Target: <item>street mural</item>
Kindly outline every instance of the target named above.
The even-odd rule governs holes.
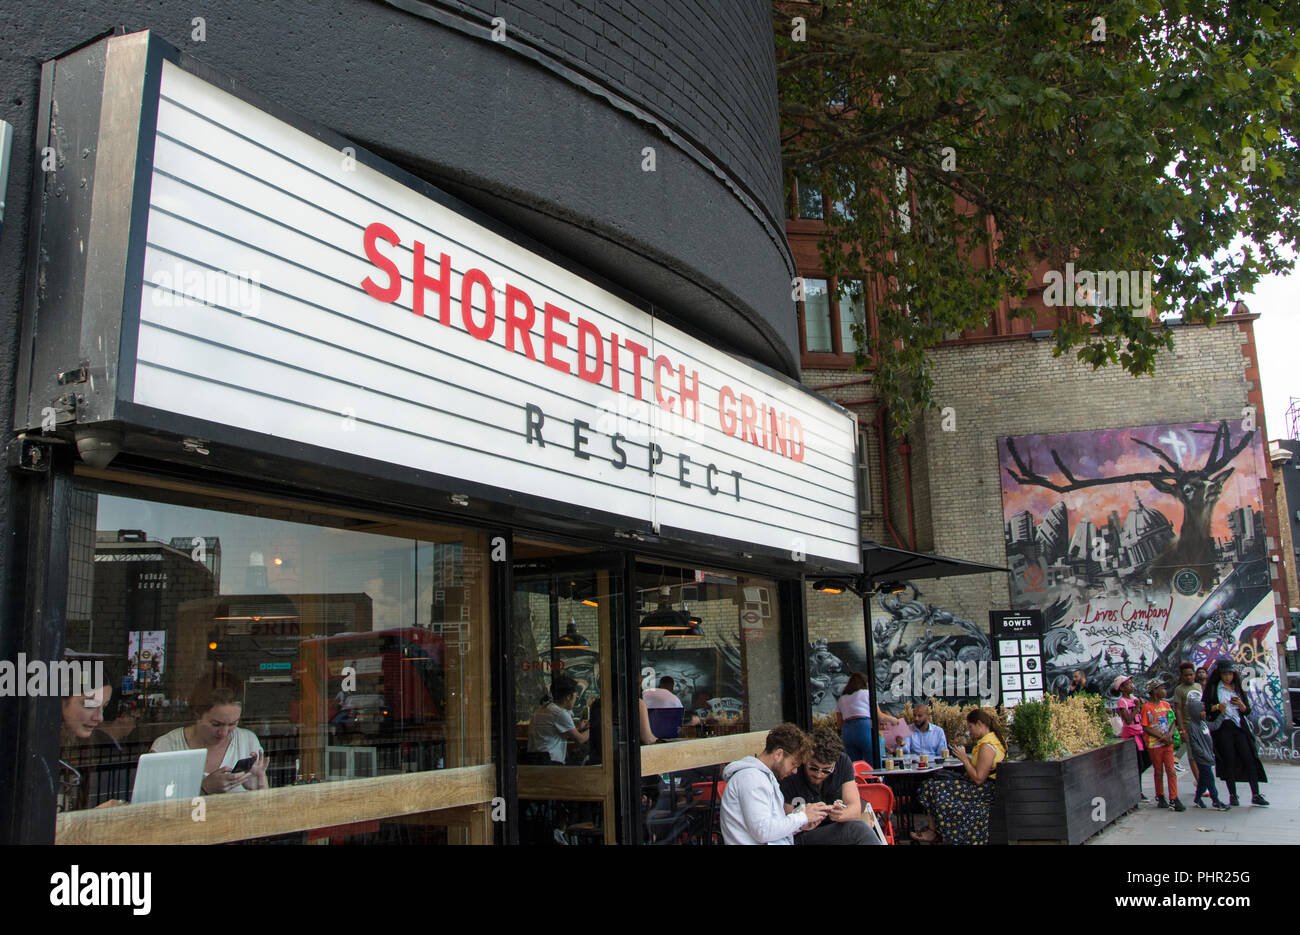
[[[872,598],[872,634],[876,701],[884,711],[897,715],[907,703],[918,703],[935,696],[954,703],[993,700],[992,650],[985,630],[972,621],[924,600],[924,593],[915,582],[907,581],[901,594],[878,593]],[[816,639],[809,646],[809,686],[814,714],[830,714],[836,710],[836,703],[853,671],[867,671],[862,641],[835,641]]]
[[[1259,432],[1237,420],[1000,438],[999,447],[1005,543],[1014,609],[1041,608],[1048,629],[1044,642],[1049,690],[1063,689],[1077,668],[1107,691],[1117,675],[1131,675],[1140,689],[1149,677],[1173,683],[1183,660],[1204,668],[1221,658],[1232,658],[1242,673],[1262,754],[1290,757],[1295,741],[1285,720],[1260,482],[1267,465]]]

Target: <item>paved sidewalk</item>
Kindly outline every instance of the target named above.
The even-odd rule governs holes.
[[[1226,843],[1262,844],[1300,844],[1300,766],[1265,760],[1264,767],[1270,780],[1259,789],[1271,804],[1266,808],[1249,806],[1250,792],[1248,785],[1238,783],[1238,794],[1242,804],[1226,812],[1196,809],[1191,805],[1191,794],[1196,787],[1189,770],[1177,774],[1180,796],[1188,811],[1181,813],[1155,807],[1153,772],[1147,769],[1143,777],[1143,789],[1149,800],[1085,843],[1098,845],[1127,844],[1152,845]],[[1224,782],[1216,780],[1220,796],[1226,803],[1227,795]]]

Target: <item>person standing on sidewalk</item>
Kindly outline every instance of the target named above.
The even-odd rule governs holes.
[[[1120,675],[1116,677],[1111,687],[1112,692],[1120,694],[1115,703],[1123,725],[1121,738],[1132,738],[1136,746],[1139,771],[1139,799],[1145,801],[1146,797],[1141,790],[1141,774],[1151,765],[1143,741],[1144,731],[1140,722],[1140,713],[1137,699],[1133,698],[1134,686],[1132,677]]]
[[[1196,791],[1193,800],[1193,805],[1198,808],[1206,808],[1201,796],[1208,793],[1214,808],[1220,811],[1227,811],[1230,807],[1219,799],[1214,778],[1215,757],[1214,744],[1209,728],[1205,721],[1202,690],[1199,685],[1194,684],[1192,690],[1186,694],[1187,736],[1189,758],[1194,766],[1198,766]]]
[[[1142,708],[1141,717],[1148,753],[1153,767],[1157,808],[1171,807],[1176,813],[1187,810],[1178,797],[1172,732],[1174,727],[1174,715],[1172,707],[1165,699],[1165,687],[1159,679],[1152,679],[1145,685],[1149,700]],[[1169,801],[1164,798],[1164,779],[1167,774],[1169,788]]]
[[[1215,745],[1218,777],[1224,780],[1228,788],[1230,805],[1239,805],[1236,789],[1236,782],[1248,782],[1252,792],[1252,805],[1265,808],[1270,803],[1259,793],[1259,783],[1268,781],[1256,751],[1253,737],[1250,732],[1248,718],[1250,707],[1245,697],[1239,674],[1229,659],[1221,659],[1214,663],[1209,673],[1203,700]]]
[[[1187,738],[1189,734],[1189,721],[1186,709],[1187,695],[1192,691],[1202,691],[1195,678],[1195,666],[1190,662],[1183,662],[1179,667],[1179,684],[1174,688],[1173,702],[1174,712],[1176,716],[1178,729],[1183,738]],[[1188,743],[1187,748],[1187,763],[1195,780],[1199,780],[1198,763]],[[1176,771],[1184,768],[1175,762]]]

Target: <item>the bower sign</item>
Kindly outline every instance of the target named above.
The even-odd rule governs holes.
[[[566,509],[591,510],[669,535],[682,531],[851,566],[860,562],[852,417],[845,411],[656,319],[650,312],[518,243],[452,201],[373,159],[377,168],[164,61],[157,112],[132,401],[143,406],[412,468]]]

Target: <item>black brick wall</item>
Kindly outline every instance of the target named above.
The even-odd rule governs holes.
[[[696,0],[643,0],[634,4],[611,3],[607,0],[534,0],[527,2],[483,1],[466,3],[488,20],[499,15],[506,20],[508,34],[585,73],[671,125],[732,175],[774,221],[783,223],[782,192],[775,91],[771,6],[762,0],[703,2]],[[454,8],[460,4],[429,4]]]

